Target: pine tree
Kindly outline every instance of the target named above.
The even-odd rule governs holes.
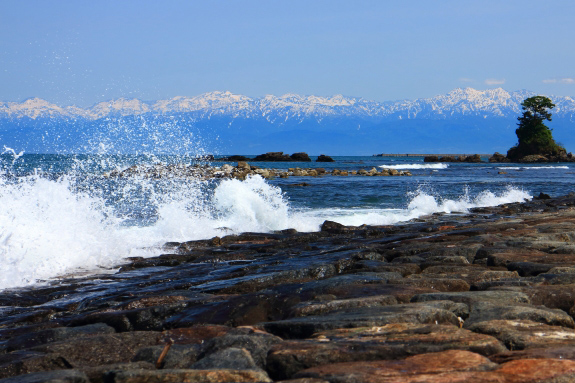
[[[544,120],[551,121],[551,113],[548,111],[556,106],[549,98],[542,96],[534,96],[524,100],[522,104],[523,114],[518,119],[519,123],[516,132],[518,139],[518,144],[510,149],[506,156],[513,161],[519,160],[528,155],[550,155],[554,156],[566,153],[565,149],[556,143],[553,138],[551,130],[544,124]]]

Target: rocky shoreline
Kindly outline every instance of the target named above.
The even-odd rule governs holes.
[[[575,162],[575,157],[571,152],[558,155],[543,155],[537,154],[524,156],[516,161],[513,161],[505,155],[496,152],[488,158],[488,162],[493,163],[509,163],[513,162],[520,163],[542,163]],[[454,163],[458,162],[475,163],[479,163],[483,162],[481,157],[479,154],[469,155],[470,156],[462,155],[457,156],[453,155],[428,155],[424,157],[424,162],[449,162]]]
[[[378,169],[374,167],[368,170],[363,168],[356,170],[347,170],[333,169],[327,172],[325,168],[304,168],[296,167],[283,170],[279,169],[263,168],[252,165],[244,161],[238,161],[236,166],[225,164],[221,166],[199,165],[201,164],[189,165],[170,165],[158,164],[151,166],[135,165],[123,170],[115,170],[103,175],[108,178],[141,177],[154,179],[178,177],[205,180],[216,178],[230,178],[243,180],[249,176],[254,176],[258,175],[266,179],[297,177],[345,176],[412,176],[411,172],[404,170],[400,171],[395,169],[385,168]]]
[[[270,233],[248,233],[218,237],[207,240],[165,244],[160,257],[131,259],[115,274],[63,280],[40,287],[1,292],[0,296],[0,382],[266,382],[279,381],[295,383],[384,382],[575,382],[575,195],[553,198],[543,195],[532,201],[472,210],[469,214],[435,214],[401,225],[348,227],[326,220],[318,233],[302,233],[292,230]]]

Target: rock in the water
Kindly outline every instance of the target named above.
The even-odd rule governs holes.
[[[322,154],[316,159],[316,162],[335,162],[335,161],[332,157]]]
[[[304,152],[299,152],[297,153],[293,153],[290,157],[292,161],[303,162],[311,162],[311,160],[308,154]]]

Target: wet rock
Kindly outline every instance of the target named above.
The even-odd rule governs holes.
[[[391,264],[382,260],[366,260],[368,259],[355,262],[352,267],[356,270],[362,272],[391,272],[400,273],[404,277],[412,274],[416,274],[421,272],[421,268],[416,264]]]
[[[0,379],[30,373],[55,370],[72,368],[69,362],[63,357],[57,354],[48,354],[39,352],[27,351],[17,351],[4,355],[0,355]]]
[[[215,353],[232,348],[237,349],[243,349],[248,351],[255,364],[261,368],[265,369],[266,363],[266,358],[268,351],[272,345],[281,342],[282,339],[272,335],[263,333],[252,333],[254,334],[242,335],[233,335],[229,334],[221,337],[214,338],[205,345],[199,358],[205,358]]]
[[[327,220],[322,223],[320,230],[323,232],[340,232],[346,230],[345,226],[339,223]]]
[[[105,364],[129,362],[135,355],[137,349],[158,344],[160,337],[160,333],[156,332],[148,331],[146,332],[135,332],[100,335],[51,343],[35,347],[31,350],[64,355],[66,359],[73,367],[86,366],[96,366]]]
[[[97,323],[97,324],[75,327],[62,327],[43,330],[22,335],[9,339],[6,345],[6,349],[8,352],[16,350],[26,349],[44,344],[49,343],[82,337],[114,333],[116,331],[111,327],[102,323]]]
[[[411,302],[427,302],[437,300],[449,300],[456,302],[464,303],[471,306],[472,304],[480,302],[486,302],[506,304],[517,303],[530,303],[528,296],[522,292],[510,291],[472,291],[467,292],[453,292],[420,294],[413,297]]]
[[[549,309],[543,306],[536,307],[531,305],[512,303],[504,304],[506,303],[495,304],[484,302],[472,304],[469,316],[466,321],[465,326],[468,327],[473,324],[481,322],[501,319],[506,320],[528,320],[554,326],[561,326],[571,328],[575,328],[575,323],[572,317],[563,311],[558,309]]]
[[[88,377],[82,371],[70,369],[68,370],[44,371],[12,377],[10,378],[0,379],[0,383],[90,383]]]
[[[509,362],[504,364],[491,375],[503,377],[505,382],[515,383],[526,382],[542,383],[553,382],[566,382],[575,381],[575,362],[570,360],[546,359],[522,359]]]
[[[332,364],[311,368],[300,372],[294,377],[308,377],[325,379],[331,382],[401,382],[414,381],[429,382],[447,382],[450,374],[458,374],[464,372],[492,371],[497,366],[484,356],[466,351],[452,350],[434,353],[418,355],[395,361],[380,361],[358,362]]]
[[[156,370],[155,362],[152,363],[141,361],[137,362],[129,363],[119,363],[93,367],[84,367],[80,369],[88,378],[90,383],[108,383],[108,381],[105,377],[112,371],[133,370],[137,369],[144,370]]]
[[[199,383],[208,382],[239,382],[247,383],[251,382],[263,383],[272,382],[265,372],[254,370],[203,370],[181,369],[173,369],[169,370],[159,370],[155,371],[143,370],[114,371],[107,374],[105,378],[108,382],[119,383],[144,383],[175,382]]]
[[[442,308],[423,304],[402,304],[379,307],[361,308],[348,311],[334,312],[321,316],[313,316],[296,318],[273,322],[263,323],[264,328],[269,332],[285,338],[306,338],[316,332],[338,328],[347,328],[373,326],[380,326],[392,323],[418,323],[459,324],[457,317],[447,304]]]
[[[427,325],[403,323],[398,323],[367,328],[339,329],[317,333],[311,339],[288,341],[274,345],[268,355],[268,370],[271,376],[277,379],[285,379],[304,369],[327,364],[357,361],[382,360],[392,360],[404,358],[413,355],[454,349],[472,351],[484,355],[505,352],[506,348],[498,340],[493,337],[475,333],[449,325]]]
[[[544,306],[553,309],[560,309],[568,313],[575,303],[575,284],[568,284],[566,285],[537,285],[526,287],[516,287],[517,291],[520,291],[527,295],[532,304],[536,306]]]
[[[490,321],[485,321],[470,325],[467,328],[472,331],[493,336],[502,342],[511,350],[521,350],[527,348],[535,348],[553,346],[553,347],[571,345],[575,345],[575,332],[573,329],[559,326],[552,326],[527,320],[494,320]]]
[[[215,370],[227,369],[232,370],[259,370],[263,372],[254,361],[249,351],[243,348],[237,348],[232,347],[217,351],[201,359],[190,366],[191,369],[206,370],[210,369]]]
[[[199,345],[204,343],[213,338],[225,335],[234,329],[230,327],[221,325],[195,325],[195,326],[183,328],[178,328],[164,331],[162,334],[162,342],[170,342],[176,344],[195,344]]]
[[[554,359],[575,360],[575,348],[572,346],[547,346],[544,348],[531,348],[520,350],[507,351],[498,354],[490,355],[489,357],[493,362],[501,364],[511,361],[521,359]]]
[[[408,285],[423,288],[428,288],[444,292],[455,292],[470,291],[470,285],[465,281],[460,279],[440,278],[426,278],[419,275],[411,275],[407,278],[390,280],[389,284]]]
[[[167,369],[187,368],[198,359],[198,355],[200,354],[201,346],[193,344],[189,345],[173,344],[169,349],[159,366],[160,368]],[[137,350],[136,355],[132,358],[131,362],[146,362],[151,364],[155,368],[157,363],[165,349],[165,345],[158,345],[156,346],[144,347]]]
[[[187,307],[187,303],[182,301],[178,303],[168,303],[161,305],[150,307],[128,310],[122,310],[120,306],[118,311],[98,312],[84,316],[78,316],[69,323],[74,326],[80,326],[95,323],[104,323],[112,327],[118,332],[135,331],[160,331],[164,329],[164,321],[168,318],[181,311]]]
[[[394,296],[386,295],[380,296],[373,296],[362,298],[358,298],[334,300],[326,302],[309,301],[298,304],[293,307],[289,317],[294,317],[314,315],[324,314],[329,312],[356,308],[365,307],[377,307],[398,304],[397,300]]]

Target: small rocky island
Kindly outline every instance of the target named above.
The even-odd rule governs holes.
[[[131,258],[114,274],[55,281],[42,286],[0,292],[0,382],[138,383],[143,382],[261,382],[320,383],[367,382],[478,382],[575,382],[575,195],[553,198],[543,194],[533,201],[476,209],[465,215],[434,214],[404,224],[388,226],[346,226],[326,220],[319,232],[303,233],[291,229],[270,233],[246,233],[180,243],[166,243],[157,258]]]
[[[508,150],[507,155],[503,155],[497,152],[493,156],[489,157],[489,162],[496,163],[514,162],[521,163],[571,162],[575,162],[575,157],[553,139],[551,130],[543,122],[552,120],[550,111],[555,106],[549,98],[542,96],[534,96],[524,100],[522,104],[523,114],[518,119],[519,123],[516,132],[519,142]],[[425,156],[424,162],[482,162],[480,155],[476,154],[472,156]]]
[[[212,156],[211,159],[215,161],[230,161],[234,162],[241,161],[266,162],[312,162],[312,161],[308,154],[304,152],[298,152],[291,155],[285,154],[282,152],[267,152],[267,153],[258,155],[254,158],[250,158],[240,155],[235,155],[224,157],[216,158]],[[335,162],[332,158],[326,155],[322,154],[316,159],[316,162]]]

